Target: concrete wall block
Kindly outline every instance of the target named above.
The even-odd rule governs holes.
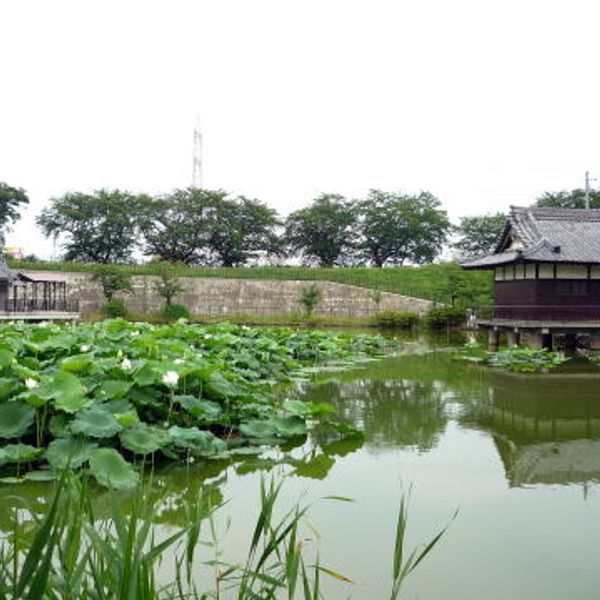
[[[373,290],[366,288],[324,281],[307,281],[209,278],[183,278],[179,279],[186,290],[175,298],[175,302],[186,305],[192,314],[203,315],[225,315],[239,313],[269,316],[275,314],[294,314],[302,312],[303,308],[300,299],[303,287],[314,284],[321,290],[322,295],[314,314],[341,317],[361,317],[374,315],[378,309],[372,297]],[[66,280],[69,299],[78,300],[81,313],[97,312],[104,302],[100,285],[92,280],[91,274],[76,272],[52,273]],[[132,280],[133,293],[123,296],[128,307],[134,312],[145,313],[157,312],[162,308],[164,301],[154,290],[159,278],[154,276],[134,276]],[[423,315],[433,307],[433,302],[387,292],[382,292],[379,310],[410,311]]]

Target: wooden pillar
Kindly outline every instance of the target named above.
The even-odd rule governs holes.
[[[507,332],[507,342],[509,347],[515,347],[519,345],[519,333],[513,330]]]
[[[523,345],[531,349],[542,349],[544,346],[543,340],[543,336],[541,332],[533,330],[527,330],[521,332],[521,341]]]
[[[497,350],[499,345],[499,332],[495,330],[491,329],[488,332],[488,345],[490,350]]]
[[[590,340],[590,349],[594,351],[600,351],[600,331],[595,331],[591,333]]]

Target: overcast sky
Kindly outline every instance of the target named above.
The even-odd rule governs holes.
[[[599,4],[592,1],[466,0],[309,0],[119,1],[0,0],[0,180],[27,190],[33,203],[7,240],[43,257],[53,252],[32,221],[51,196],[108,186],[156,194],[191,184],[192,134],[198,115],[201,119],[204,142],[204,185],[258,198],[285,214],[304,205],[320,192],[336,192],[357,198],[371,188],[416,192],[424,188],[438,196],[453,219],[532,202],[542,191],[582,187],[585,169],[600,178]]]

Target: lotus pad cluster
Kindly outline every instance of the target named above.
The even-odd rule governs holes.
[[[273,328],[250,329],[229,324],[202,326],[182,322],[161,326],[115,320],[74,326],[7,324],[0,327],[0,475],[25,474],[26,478],[43,479],[66,467],[87,468],[100,484],[116,488],[128,488],[135,484],[138,476],[133,464],[145,457],[179,460],[222,457],[253,452],[255,448],[305,434],[313,423],[326,421],[343,432],[348,428],[331,416],[331,406],[284,399],[273,387],[299,376],[324,362],[335,361],[342,365],[388,352],[393,344],[380,337]]]

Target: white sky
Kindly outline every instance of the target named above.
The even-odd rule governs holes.
[[[51,255],[51,242],[44,241],[32,221],[51,196],[109,186],[158,194],[191,183],[192,135],[197,116],[201,117],[204,140],[204,185],[209,188],[222,188],[263,200],[284,215],[308,203],[317,194],[326,190],[357,198],[371,188],[415,192],[425,188],[438,196],[452,217],[505,209],[511,204],[528,204],[543,191],[581,187],[585,169],[600,178],[600,87],[598,83],[600,4],[592,1],[473,0],[306,0],[120,1],[100,0],[0,0],[0,180],[27,189],[33,202],[7,241],[42,256]]]

